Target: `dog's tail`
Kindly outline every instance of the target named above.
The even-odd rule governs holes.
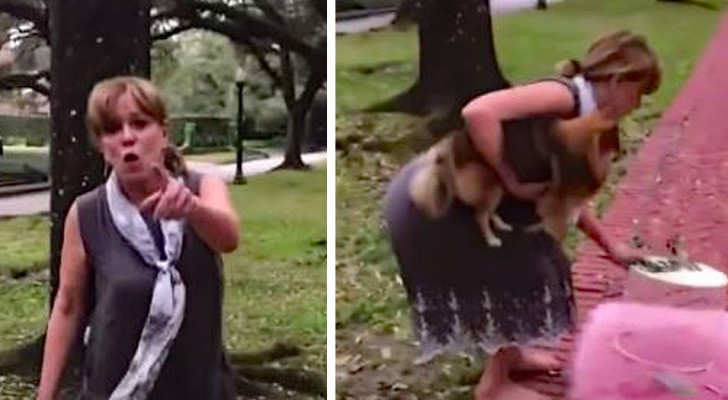
[[[410,193],[413,201],[418,208],[431,218],[437,218],[441,217],[446,213],[453,201],[455,196],[455,186],[453,180],[452,173],[454,166],[454,161],[450,151],[442,147],[449,146],[448,138],[445,142],[437,145],[430,149],[426,155],[427,161],[414,176],[410,186]]]

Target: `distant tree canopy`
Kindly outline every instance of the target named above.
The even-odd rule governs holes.
[[[213,32],[224,36],[237,46],[253,54],[280,93],[288,114],[288,134],[286,154],[282,167],[305,168],[301,156],[301,139],[305,132],[305,120],[310,110],[314,96],[324,86],[326,70],[325,0],[226,0],[212,1],[190,0],[153,0],[148,9],[151,40],[173,42],[154,46],[152,50],[154,59],[159,62],[160,73],[153,72],[153,78],[163,89],[174,87],[175,95],[170,95],[171,108],[197,112],[210,112],[216,114],[230,112],[232,95],[230,91],[235,65],[226,68],[223,64],[234,60],[222,41],[203,36],[199,31]],[[25,22],[22,40],[26,41],[32,38],[48,40],[48,6],[45,0],[0,0],[0,13],[5,12]],[[0,89],[24,87],[46,94],[50,93],[47,73],[41,69],[10,75],[0,74]],[[187,31],[213,47],[196,46],[188,40],[177,40],[175,36]],[[197,65],[186,65],[170,56],[186,54]],[[206,55],[217,55],[213,50],[221,50],[220,59],[205,60]],[[184,67],[186,73],[166,74],[176,67]],[[271,61],[271,56],[278,59],[277,64]]]

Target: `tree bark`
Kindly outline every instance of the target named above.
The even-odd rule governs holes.
[[[402,27],[415,22],[416,18],[416,12],[417,4],[418,0],[401,0],[399,4],[395,13],[395,17],[393,21],[392,20],[392,25],[398,26]]]
[[[286,144],[284,160],[276,169],[308,169],[309,167],[303,162],[301,154],[301,139],[305,129],[306,111],[300,105],[296,104],[293,108],[289,109]]]
[[[493,39],[489,0],[463,0],[457,1],[419,0],[416,8],[417,12],[419,43],[419,77],[415,84],[407,91],[391,101],[395,109],[419,115],[434,115],[447,116],[450,120],[470,100],[480,94],[510,86],[509,82],[504,78],[498,63]]]
[[[32,22],[34,26],[44,38],[48,39],[48,23],[47,2],[43,0],[0,0],[0,13],[8,13],[16,18]]]
[[[283,162],[275,169],[306,169],[310,168],[303,162],[301,155],[302,151],[302,139],[305,135],[306,125],[306,119],[313,105],[313,101],[316,94],[324,83],[326,65],[315,64],[311,67],[304,89],[300,96],[296,98],[293,66],[289,51],[285,50],[281,54],[281,66],[284,97],[289,114],[287,128],[286,148]]]
[[[65,218],[70,207],[76,197],[102,183],[104,178],[104,163],[102,157],[92,146],[85,124],[87,98],[94,84],[103,79],[119,75],[135,75],[148,77],[150,70],[150,23],[149,18],[150,0],[105,1],[101,0],[51,0],[49,4],[49,15],[51,30],[51,116],[52,120],[51,151],[51,305],[58,289],[60,258]]]
[[[0,90],[9,90],[23,88],[28,88],[42,95],[47,96],[50,94],[50,87],[41,82],[44,79],[48,76],[48,71],[40,71],[42,72],[22,73],[14,73],[5,75],[0,77]]]

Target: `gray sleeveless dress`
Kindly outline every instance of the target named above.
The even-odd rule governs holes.
[[[80,230],[91,269],[90,290],[92,308],[88,319],[90,330],[84,356],[81,399],[106,399],[124,375],[133,356],[149,309],[156,271],[144,263],[141,258],[117,231],[112,221],[106,201],[105,184],[78,198]],[[221,330],[223,289],[221,258],[198,237],[192,228],[186,227],[184,234],[183,250],[177,266],[186,287],[186,304],[183,322],[149,399],[205,399],[218,400],[235,398],[232,373],[224,353]],[[191,172],[185,182],[194,193],[199,193],[200,175]],[[146,218],[159,248],[163,241],[159,225]]]
[[[458,200],[442,219],[432,220],[418,210],[409,197],[408,186],[424,158],[418,157],[406,164],[391,181],[384,199],[384,221],[410,305],[413,330],[422,354],[416,362],[426,362],[442,352],[492,353],[507,345],[528,345],[555,339],[561,334],[573,328],[575,321],[575,310],[569,262],[560,244],[544,232],[535,233],[525,232],[523,228],[538,221],[534,203],[505,196],[497,213],[515,228],[513,232],[496,231],[504,246],[497,248],[489,247],[484,240],[471,208]],[[541,182],[550,180],[550,165],[547,159],[539,160],[529,154],[529,146],[536,146],[525,141],[513,146],[517,154],[508,157],[528,157],[529,173],[516,173],[523,182]],[[580,90],[571,80],[555,79],[567,85],[575,99],[574,116],[589,111],[580,97]],[[505,147],[509,148],[509,141],[522,141],[523,135],[514,131],[513,137],[505,136]]]

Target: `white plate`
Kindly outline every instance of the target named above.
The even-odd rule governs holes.
[[[687,286],[708,288],[721,287],[728,285],[728,276],[722,272],[714,268],[702,263],[694,262],[698,270],[692,270],[687,268],[683,268],[675,271],[661,272],[651,272],[645,269],[639,264],[632,265],[630,268],[631,271],[650,278],[668,283]],[[670,260],[665,257],[654,256],[646,258],[650,261],[663,262]]]

